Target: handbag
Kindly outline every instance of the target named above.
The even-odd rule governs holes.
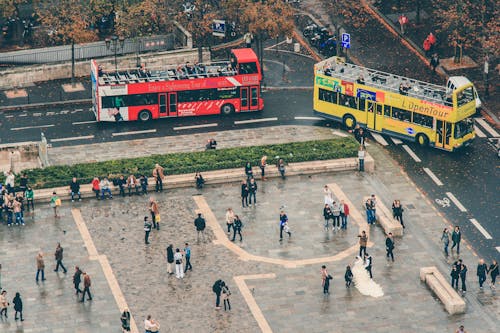
[[[155,222],[160,222],[161,220],[160,214],[159,213],[155,215]]]
[[[62,203],[60,198],[57,198],[55,201],[55,206],[61,206]]]

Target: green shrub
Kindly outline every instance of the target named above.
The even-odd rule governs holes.
[[[344,158],[357,156],[358,143],[351,137],[334,139],[259,146],[222,149],[198,152],[176,153],[136,158],[90,163],[83,163],[70,166],[52,166],[41,169],[24,170],[28,177],[33,188],[48,188],[68,185],[70,180],[73,176],[78,178],[81,183],[90,183],[94,176],[116,178],[121,174],[125,176],[130,173],[150,175],[156,162],[164,167],[166,175],[193,173],[197,171],[202,171],[236,168],[243,168],[245,163],[249,161],[256,166],[263,155],[268,155],[268,164],[275,164],[278,157],[284,159],[285,163]],[[3,174],[0,178],[3,184],[4,179]]]

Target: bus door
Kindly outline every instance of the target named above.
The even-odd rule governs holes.
[[[241,87],[240,90],[240,101],[241,111],[248,111],[249,109],[250,102],[249,99],[249,88],[247,87]]]
[[[436,123],[436,147],[450,150],[451,148],[450,140],[452,136],[453,124],[441,120],[437,120]]]
[[[383,121],[384,117],[383,116],[382,105],[370,100],[366,100],[367,120],[367,127],[376,131],[382,131],[383,127]],[[361,99],[358,101],[361,103],[365,100]]]
[[[177,94],[174,92],[170,93],[168,93],[168,116],[177,116]]]
[[[258,110],[259,106],[259,86],[254,86],[250,87],[250,110]]]
[[[159,117],[163,117],[167,116],[167,94],[163,93],[160,93],[159,96]]]

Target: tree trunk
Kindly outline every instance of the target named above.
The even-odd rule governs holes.
[[[416,3],[416,24],[419,25],[420,23],[421,6],[420,0],[417,0]]]
[[[71,71],[71,81],[72,87],[75,87],[75,53],[74,44],[75,46],[74,40],[72,40],[71,47],[72,62]]]

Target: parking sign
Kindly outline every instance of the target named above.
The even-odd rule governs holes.
[[[226,30],[225,27],[225,20],[213,20],[212,29],[213,27],[213,35],[215,36],[224,37],[225,35]]]
[[[348,33],[343,33],[342,35],[341,44],[343,48],[349,49],[350,47],[350,34]]]

